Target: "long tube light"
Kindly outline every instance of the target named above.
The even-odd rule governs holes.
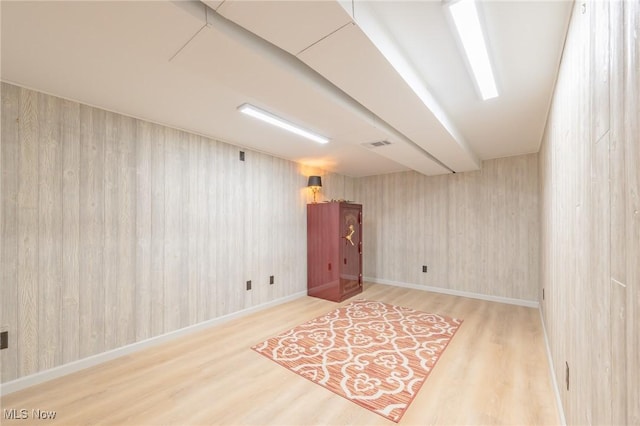
[[[480,22],[475,0],[460,0],[449,5],[449,7],[456,29],[458,33],[479,90],[484,101],[498,96],[498,93],[491,64],[489,58],[485,39]]]
[[[252,105],[245,103],[238,107],[239,111],[250,116],[298,135],[302,136],[318,143],[325,144],[329,142],[329,139],[323,136],[308,130],[268,112]]]

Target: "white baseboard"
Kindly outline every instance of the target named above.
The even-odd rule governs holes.
[[[560,420],[560,425],[566,426],[566,420],[561,399],[560,394],[558,383],[556,378],[553,360],[552,356],[545,324],[544,319],[542,312],[542,308],[540,306],[539,311],[540,315],[540,319],[542,324],[547,355],[551,378],[554,391],[556,399],[557,408]]]
[[[535,308],[539,308],[539,302],[521,299],[517,299],[504,297],[487,295],[450,289],[414,284],[381,279],[366,277],[365,276],[364,281],[401,287],[427,291],[451,295],[502,303],[528,307]]]
[[[66,375],[133,353],[210,327],[241,317],[306,296],[308,291],[306,290],[262,304],[208,320],[200,323],[134,343],[85,358],[14,380],[0,385],[0,395],[5,395]]]

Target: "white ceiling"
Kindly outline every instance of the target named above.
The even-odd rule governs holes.
[[[194,2],[53,2],[1,2],[1,80],[121,113],[205,135],[220,140],[351,176],[363,176],[412,169],[428,175],[479,169],[481,160],[538,151],[556,76],[572,3],[563,1],[487,1],[480,4],[501,97],[484,102],[479,99],[449,23],[445,5],[439,1],[226,1]],[[330,144],[319,145],[239,114],[237,107],[246,101],[331,138]],[[402,77],[386,59],[393,57],[403,60]],[[365,144],[384,139],[393,144],[374,149]]]

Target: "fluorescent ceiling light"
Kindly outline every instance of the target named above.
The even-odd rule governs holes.
[[[244,104],[238,107],[238,110],[243,113],[273,125],[281,128],[319,143],[325,144],[329,142],[329,139],[325,137],[300,127],[286,120],[272,114],[266,111],[249,104]]]
[[[490,99],[499,96],[490,62],[483,32],[481,27],[475,0],[459,0],[449,6],[455,25],[483,100]]]

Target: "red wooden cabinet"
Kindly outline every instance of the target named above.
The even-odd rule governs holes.
[[[307,204],[307,257],[308,279],[308,295],[333,301],[340,302],[354,295],[362,292],[362,205],[342,202]]]

